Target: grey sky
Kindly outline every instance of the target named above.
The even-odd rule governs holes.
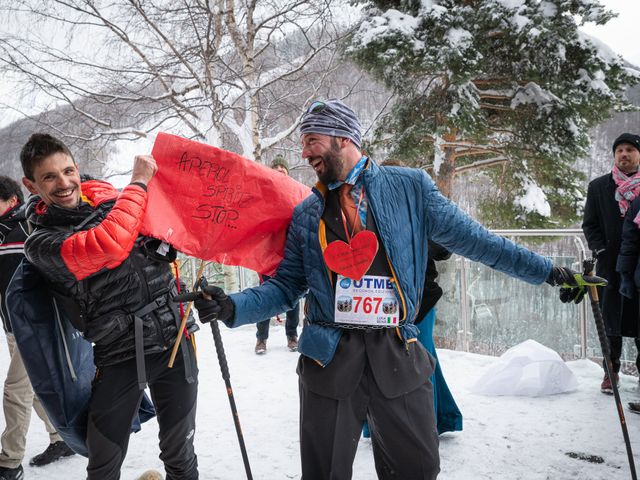
[[[586,33],[600,39],[616,52],[635,65],[640,67],[640,44],[635,39],[635,35],[639,27],[638,23],[640,20],[640,1],[636,0],[600,0],[600,3],[610,10],[620,15],[603,26],[597,26],[593,24],[585,25],[582,29]]]
[[[640,19],[640,0],[600,0],[600,4],[620,15],[603,26],[597,26],[589,23],[581,28],[584,32],[597,38],[604,42],[616,53],[621,55],[636,66],[640,67],[640,43],[633,40],[636,32],[639,27],[638,23]],[[0,95],[3,99],[0,103],[11,104],[12,99],[16,99],[15,90],[15,84],[5,79],[0,85]],[[10,110],[2,109],[2,116],[0,116],[0,128],[21,116]],[[30,101],[20,105],[21,110],[28,113],[37,113],[39,105],[35,98]]]

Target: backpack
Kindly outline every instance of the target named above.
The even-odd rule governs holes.
[[[41,273],[28,260],[24,259],[15,272],[6,292],[6,302],[15,339],[34,391],[44,408],[51,422],[68,446],[80,455],[88,456],[86,441],[89,403],[92,383],[96,370],[93,359],[93,347],[73,325],[78,323],[78,319],[72,318],[73,314],[56,296]],[[132,423],[132,432],[140,431],[140,424],[155,416],[155,411],[151,402],[145,393],[137,416]]]

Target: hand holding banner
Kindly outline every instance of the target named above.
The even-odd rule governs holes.
[[[229,265],[243,266],[262,274],[273,274],[283,256],[287,230],[294,207],[311,193],[309,188],[281,173],[228,151],[165,133],[159,133],[151,153],[158,164],[158,172],[148,186],[149,201],[141,232],[167,242],[183,253],[199,258]]]

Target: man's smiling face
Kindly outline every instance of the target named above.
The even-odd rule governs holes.
[[[81,193],[81,181],[77,167],[72,157],[65,153],[61,152],[57,152],[43,159],[35,168],[33,174],[33,180],[27,178],[23,178],[23,183],[32,194],[40,195],[41,199],[48,205],[54,204],[64,208],[74,208],[79,204]]]
[[[343,180],[344,172],[344,162],[342,158],[339,139],[335,137],[314,133],[310,133],[302,135],[302,155],[314,169],[321,183],[327,185],[338,180]]]

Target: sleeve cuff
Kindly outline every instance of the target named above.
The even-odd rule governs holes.
[[[140,187],[146,192],[147,190],[147,185],[141,182],[133,182],[129,184],[132,185],[136,185]]]

